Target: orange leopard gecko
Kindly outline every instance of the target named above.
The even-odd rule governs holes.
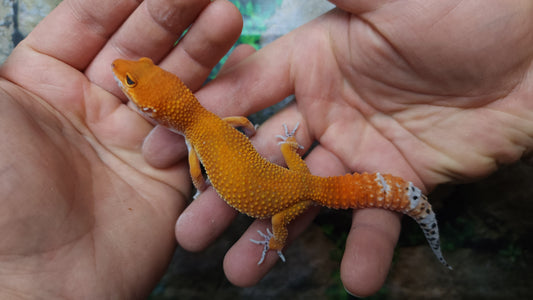
[[[245,117],[231,117],[222,119],[204,108],[192,93],[177,76],[158,67],[148,58],[142,58],[137,61],[115,60],[113,64],[113,72],[120,87],[127,97],[136,105],[140,112],[159,124],[185,136],[189,152],[189,166],[193,184],[200,191],[204,189],[206,184],[201,171],[201,163],[212,185],[220,197],[237,210],[255,218],[271,218],[273,231],[258,232],[265,240],[251,242],[264,245],[260,265],[269,250],[276,250],[281,259],[285,260],[281,252],[285,244],[288,233],[287,226],[295,217],[302,213],[309,207],[316,204],[337,209],[376,207],[387,209],[407,214],[416,220],[422,229],[434,253],[442,264],[450,268],[441,253],[436,217],[426,197],[412,183],[388,174],[349,174],[341,176],[323,178],[311,174],[305,163],[297,152],[299,146],[294,136],[296,128],[290,132],[285,128],[285,135],[280,143],[281,152],[287,164],[288,169],[272,163],[261,157],[252,145],[247,136],[233,127],[243,127],[254,133],[254,127]]]

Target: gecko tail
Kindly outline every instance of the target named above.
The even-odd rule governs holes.
[[[416,199],[416,207],[409,212],[407,214],[413,218],[418,224],[422,230],[433,252],[439,261],[445,266],[451,270],[453,269],[447,262],[443,256],[441,249],[440,242],[439,231],[435,213],[433,211],[431,206],[427,200],[426,196],[419,194],[420,198]]]
[[[435,255],[443,265],[451,269],[451,267],[443,257],[440,245],[439,232],[436,217],[428,200],[421,190],[412,184],[412,182],[406,181],[401,178],[386,174],[375,173],[369,174],[367,173],[357,174],[358,173],[326,178],[313,176],[312,179],[310,199],[324,206],[337,209],[360,208],[381,208],[406,214],[413,218],[419,225],[423,231],[426,238]]]

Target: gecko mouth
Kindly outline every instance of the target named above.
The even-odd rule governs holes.
[[[155,111],[151,109],[147,108],[144,108],[142,109],[139,107],[130,99],[127,104],[128,107],[133,110],[139,114],[146,120],[154,126],[158,124],[153,118],[153,114]]]
[[[124,86],[120,79],[115,75],[117,74],[113,74],[113,76],[119,87],[123,90],[124,90]]]

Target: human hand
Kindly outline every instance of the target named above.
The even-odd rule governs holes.
[[[181,1],[164,4],[160,1],[89,1],[65,0],[14,50],[0,70],[0,85],[2,137],[0,161],[2,189],[0,224],[0,298],[28,297],[33,298],[111,298],[122,299],[143,298],[149,293],[166,268],[175,247],[174,224],[190,192],[190,181],[185,161],[165,170],[153,168],[146,163],[141,153],[143,140],[153,127],[135,112],[122,105],[125,99],[112,77],[111,62],[118,57],[136,59],[140,56],[149,56],[166,68],[175,71],[191,88],[196,89],[202,84],[212,68],[232,45],[240,34],[242,19],[235,7],[226,1]],[[174,48],[174,43],[194,21],[185,38]]]
[[[227,68],[219,78],[197,93],[198,98],[209,109],[221,115],[246,115],[273,104],[294,93],[296,102],[263,124],[252,141],[265,157],[276,162],[282,161],[274,136],[282,131],[281,123],[301,124],[295,138],[307,149],[315,140],[320,144],[309,153],[306,160],[312,172],[318,175],[337,175],[349,172],[385,172],[405,178],[427,192],[440,183],[479,178],[495,170],[499,164],[515,161],[531,147],[533,137],[530,68],[533,51],[532,10],[528,1],[488,1],[481,7],[474,1],[345,1],[332,1],[345,10],[337,9],[292,32],[252,55],[249,48],[238,49],[237,56],[241,59],[249,55],[243,62]],[[400,225],[398,215],[383,210],[365,209],[355,212],[341,268],[341,277],[348,291],[361,296],[372,294],[380,288],[388,272]],[[193,202],[180,217],[176,230],[178,242],[188,250],[203,249],[227,227],[236,213],[209,189]],[[276,253],[270,253],[262,266],[255,266],[261,250],[247,240],[256,236],[256,230],[266,227],[265,221],[256,221],[227,254],[224,263],[226,275],[235,284],[245,286],[255,284],[276,262]],[[311,221],[314,211],[293,222],[289,231],[292,239]],[[170,164],[177,156],[159,156],[157,161],[162,165]],[[229,103],[224,108],[219,103]]]

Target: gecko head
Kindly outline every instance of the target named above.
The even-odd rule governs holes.
[[[113,69],[113,73],[119,87],[133,105],[141,114],[151,118],[155,117],[157,112],[156,101],[150,93],[154,70],[157,74],[156,68],[152,60],[146,57],[144,57],[136,61],[120,59],[115,60],[112,65]]]
[[[151,90],[153,90],[153,77],[157,73],[159,68],[155,66],[152,60],[148,58],[142,58],[137,61],[132,61],[120,59],[115,60],[112,65],[115,80],[117,81],[118,85],[129,100],[143,115],[150,117],[154,117],[157,112],[157,100]]]
[[[148,117],[153,121],[159,124],[173,129],[179,131],[183,130],[185,124],[193,120],[193,110],[200,105],[193,94],[177,76],[156,66],[150,58],[141,58],[137,61],[133,61],[118,59],[113,62],[112,66],[114,75],[119,86],[130,101],[137,109],[141,114]]]

